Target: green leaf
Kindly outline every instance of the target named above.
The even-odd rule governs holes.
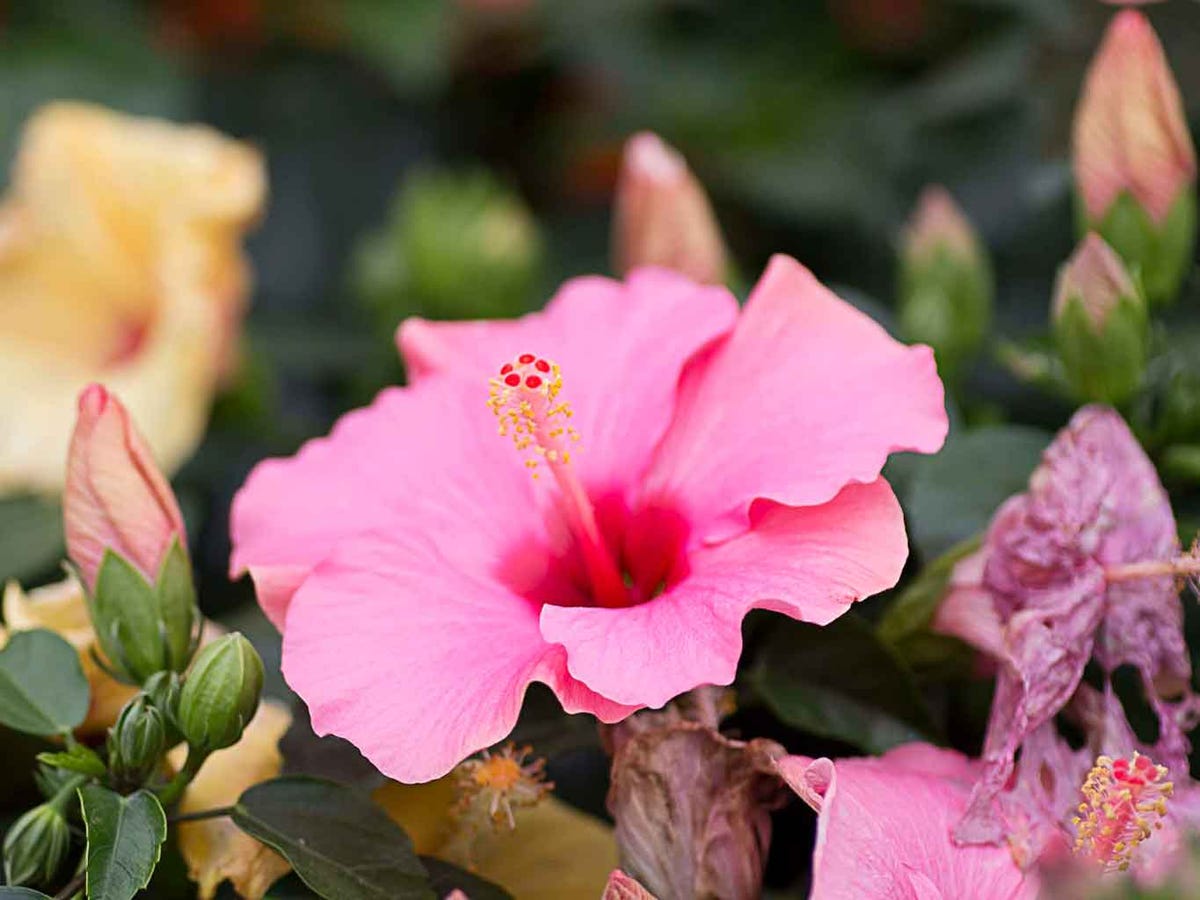
[[[978,549],[981,540],[977,537],[963,542],[924,567],[918,576],[891,601],[876,627],[876,635],[910,668],[922,674],[937,669],[957,671],[958,664],[963,661],[962,644],[954,638],[930,632],[929,626],[943,597],[954,566],[962,559]]]
[[[44,752],[37,755],[37,760],[47,765],[94,777],[100,777],[106,774],[107,768],[104,762],[95,751],[83,745],[78,745],[64,752]]]
[[[876,636],[871,626],[854,614],[847,614],[824,627],[788,620],[781,621],[765,643],[752,680],[760,695],[783,722],[810,733],[845,741],[870,753],[879,753],[906,741],[927,740],[936,735],[936,727],[910,673]]]
[[[89,689],[76,650],[62,638],[49,631],[39,629],[14,633],[0,654],[0,723],[19,731],[37,735],[52,735],[73,729],[85,719],[89,703]]]
[[[0,583],[11,579],[25,581],[53,569],[62,558],[64,545],[61,508],[58,502],[35,496],[18,496],[0,500]]]
[[[150,791],[142,790],[125,797],[99,785],[87,785],[79,789],[87,835],[86,879],[88,900],[129,900],[148,885],[158,862],[167,833],[166,816],[157,798]]]
[[[437,897],[445,897],[456,889],[461,890],[471,900],[512,900],[512,895],[501,887],[448,862],[433,857],[421,856],[420,860],[429,874],[431,885]]]
[[[932,560],[960,542],[984,531],[998,506],[1011,495],[1024,491],[1029,477],[1050,439],[1048,433],[1022,426],[1001,425],[984,427],[951,437],[940,453],[921,462],[910,483],[905,504],[912,539],[924,558]]]
[[[435,897],[426,872],[415,853],[408,835],[371,801],[348,788],[330,781],[303,776],[286,776],[256,785],[242,794],[231,817],[239,828],[283,855],[310,888],[329,900],[431,900]]]
[[[0,900],[31,900],[31,898],[37,898],[37,900],[52,900],[47,895],[33,889],[24,887],[0,886]]]

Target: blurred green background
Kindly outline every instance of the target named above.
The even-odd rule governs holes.
[[[1090,0],[299,0],[14,0],[0,6],[0,164],[7,172],[21,124],[31,111],[53,98],[92,100],[129,112],[207,123],[263,149],[269,174],[268,214],[249,242],[256,282],[246,328],[247,360],[237,381],[217,403],[206,441],[174,481],[187,514],[204,610],[255,638],[275,675],[270,691],[282,695],[276,638],[253,604],[250,585],[227,580],[229,502],[252,465],[264,456],[287,454],[402,374],[391,338],[397,322],[407,314],[453,317],[508,315],[539,307],[565,277],[609,270],[609,215],[622,144],[635,131],[650,128],[682,151],[708,190],[744,282],[751,284],[772,252],[789,252],[887,325],[892,325],[898,233],[921,187],[936,180],[951,189],[991,251],[998,281],[993,345],[1045,333],[1054,271],[1074,247],[1068,141],[1080,77],[1114,8]],[[958,436],[936,467],[898,459],[889,470],[905,502],[919,561],[980,530],[999,501],[1022,486],[1044,441],[1070,414],[1067,404],[1017,381],[987,355],[976,363],[951,408]],[[25,507],[0,510],[0,575],[35,584],[53,577],[61,553],[54,510]],[[596,810],[603,797],[603,760],[585,723],[539,725],[534,714],[525,734],[542,739],[566,796]],[[1148,7],[1185,95],[1194,129],[1200,122],[1200,6],[1189,0]],[[294,765],[331,771],[354,757],[335,745],[296,741]],[[1196,335],[1200,295],[1193,275],[1171,315],[1172,332]],[[1171,494],[1182,522],[1200,522],[1197,490],[1184,478]],[[982,722],[965,712],[956,742],[971,750]],[[750,706],[739,723],[750,732],[771,730]],[[785,880],[790,861],[773,859],[772,878]]]

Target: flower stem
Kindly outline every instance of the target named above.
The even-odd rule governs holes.
[[[192,781],[207,758],[208,753],[199,751],[194,747],[190,747],[184,765],[171,781],[159,792],[159,799],[163,806],[168,808],[177,802],[188,785]]]
[[[172,824],[210,819],[231,816],[236,808],[233,806],[222,807],[172,815],[168,818],[168,822]]]
[[[73,897],[85,886],[86,880],[86,873],[79,873],[58,892],[54,896],[51,900],[69,900]]]
[[[1190,555],[1168,560],[1131,563],[1105,568],[1105,577],[1108,582],[1117,582],[1164,576],[1191,576],[1200,575],[1200,557]]]

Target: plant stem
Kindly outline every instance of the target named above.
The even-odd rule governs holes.
[[[203,820],[228,816],[234,812],[235,807],[231,806],[222,807],[172,815],[167,820],[171,824]]]
[[[48,804],[61,812],[63,807],[68,800],[74,797],[78,788],[84,784],[89,780],[88,776],[78,774],[69,778],[48,802]]]
[[[85,886],[86,880],[86,873],[79,873],[61,890],[55,894],[52,900],[68,900],[75,895]]]
[[[199,751],[195,747],[190,747],[184,766],[175,776],[159,793],[159,799],[163,806],[168,808],[174,805],[178,801],[184,790],[193,779],[207,758],[208,753]]]

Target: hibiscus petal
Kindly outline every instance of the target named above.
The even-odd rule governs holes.
[[[563,650],[546,643],[538,630],[537,607],[496,581],[467,572],[451,558],[455,536],[409,530],[352,537],[342,542],[299,588],[287,613],[282,666],[286,680],[308,704],[314,729],[320,734],[334,733],[349,740],[386,775],[405,782],[427,781],[442,776],[465,757],[504,738],[515,724],[528,683],[541,680],[555,691],[567,712],[587,711],[606,721],[616,721],[632,712],[589,691],[566,673]]]
[[[910,900],[969,897],[981,900],[1010,900],[1037,896],[1037,879],[1024,877],[1007,848],[955,846],[950,831],[965,806],[970,781],[967,762],[956,754],[925,745],[907,745],[879,758],[844,759],[833,762],[831,774],[829,761],[795,757],[781,761],[779,767],[786,780],[806,792],[813,789],[806,770],[820,766],[818,782],[828,781],[820,805],[811,899],[849,897],[883,897]]]
[[[737,315],[737,303],[725,288],[698,285],[680,275],[661,269],[641,269],[631,274],[625,283],[599,277],[578,278],[566,283],[542,312],[507,321],[437,322],[409,318],[400,327],[397,338],[411,378],[416,382],[436,373],[466,379],[481,391],[500,366],[526,351],[555,361],[563,371],[563,396],[575,412],[571,423],[581,436],[580,448],[571,455],[584,483],[599,490],[625,487],[638,482],[653,449],[671,422],[680,374],[688,360],[705,345],[730,331]]]
[[[767,502],[756,504],[749,533],[719,545],[692,554],[690,574],[657,598],[635,607],[616,608],[544,606],[540,628],[547,641],[565,646],[569,672],[600,694],[619,702],[656,707],[701,684],[729,684],[733,679],[741,649],[741,620],[751,608],[768,608],[811,623],[826,624],[845,612],[853,602],[896,584],[908,552],[901,510],[887,483],[882,478],[869,484],[848,486],[831,502],[815,507],[793,508]]]
[[[235,577],[249,569],[254,578],[262,607],[277,627],[282,627],[289,601],[303,579],[343,537],[382,528],[391,531],[440,527],[453,561],[478,573],[498,567],[501,554],[526,533],[534,540],[545,531],[532,481],[511,445],[497,436],[495,419],[487,408],[485,390],[456,383],[436,382],[405,389],[385,389],[372,405],[341,418],[329,436],[308,442],[293,458],[267,460],[256,467],[235,499],[230,517],[234,544],[230,570]]]
[[[880,326],[833,294],[792,258],[776,255],[753,292],[730,338],[688,369],[681,384],[675,418],[656,455],[647,479],[648,495],[669,497],[684,504],[700,538],[723,538],[743,528],[751,502],[761,497],[791,506],[810,506],[828,502],[849,482],[874,482],[891,451],[935,452],[943,442],[948,427],[942,388],[929,347],[906,347],[891,339]]]

